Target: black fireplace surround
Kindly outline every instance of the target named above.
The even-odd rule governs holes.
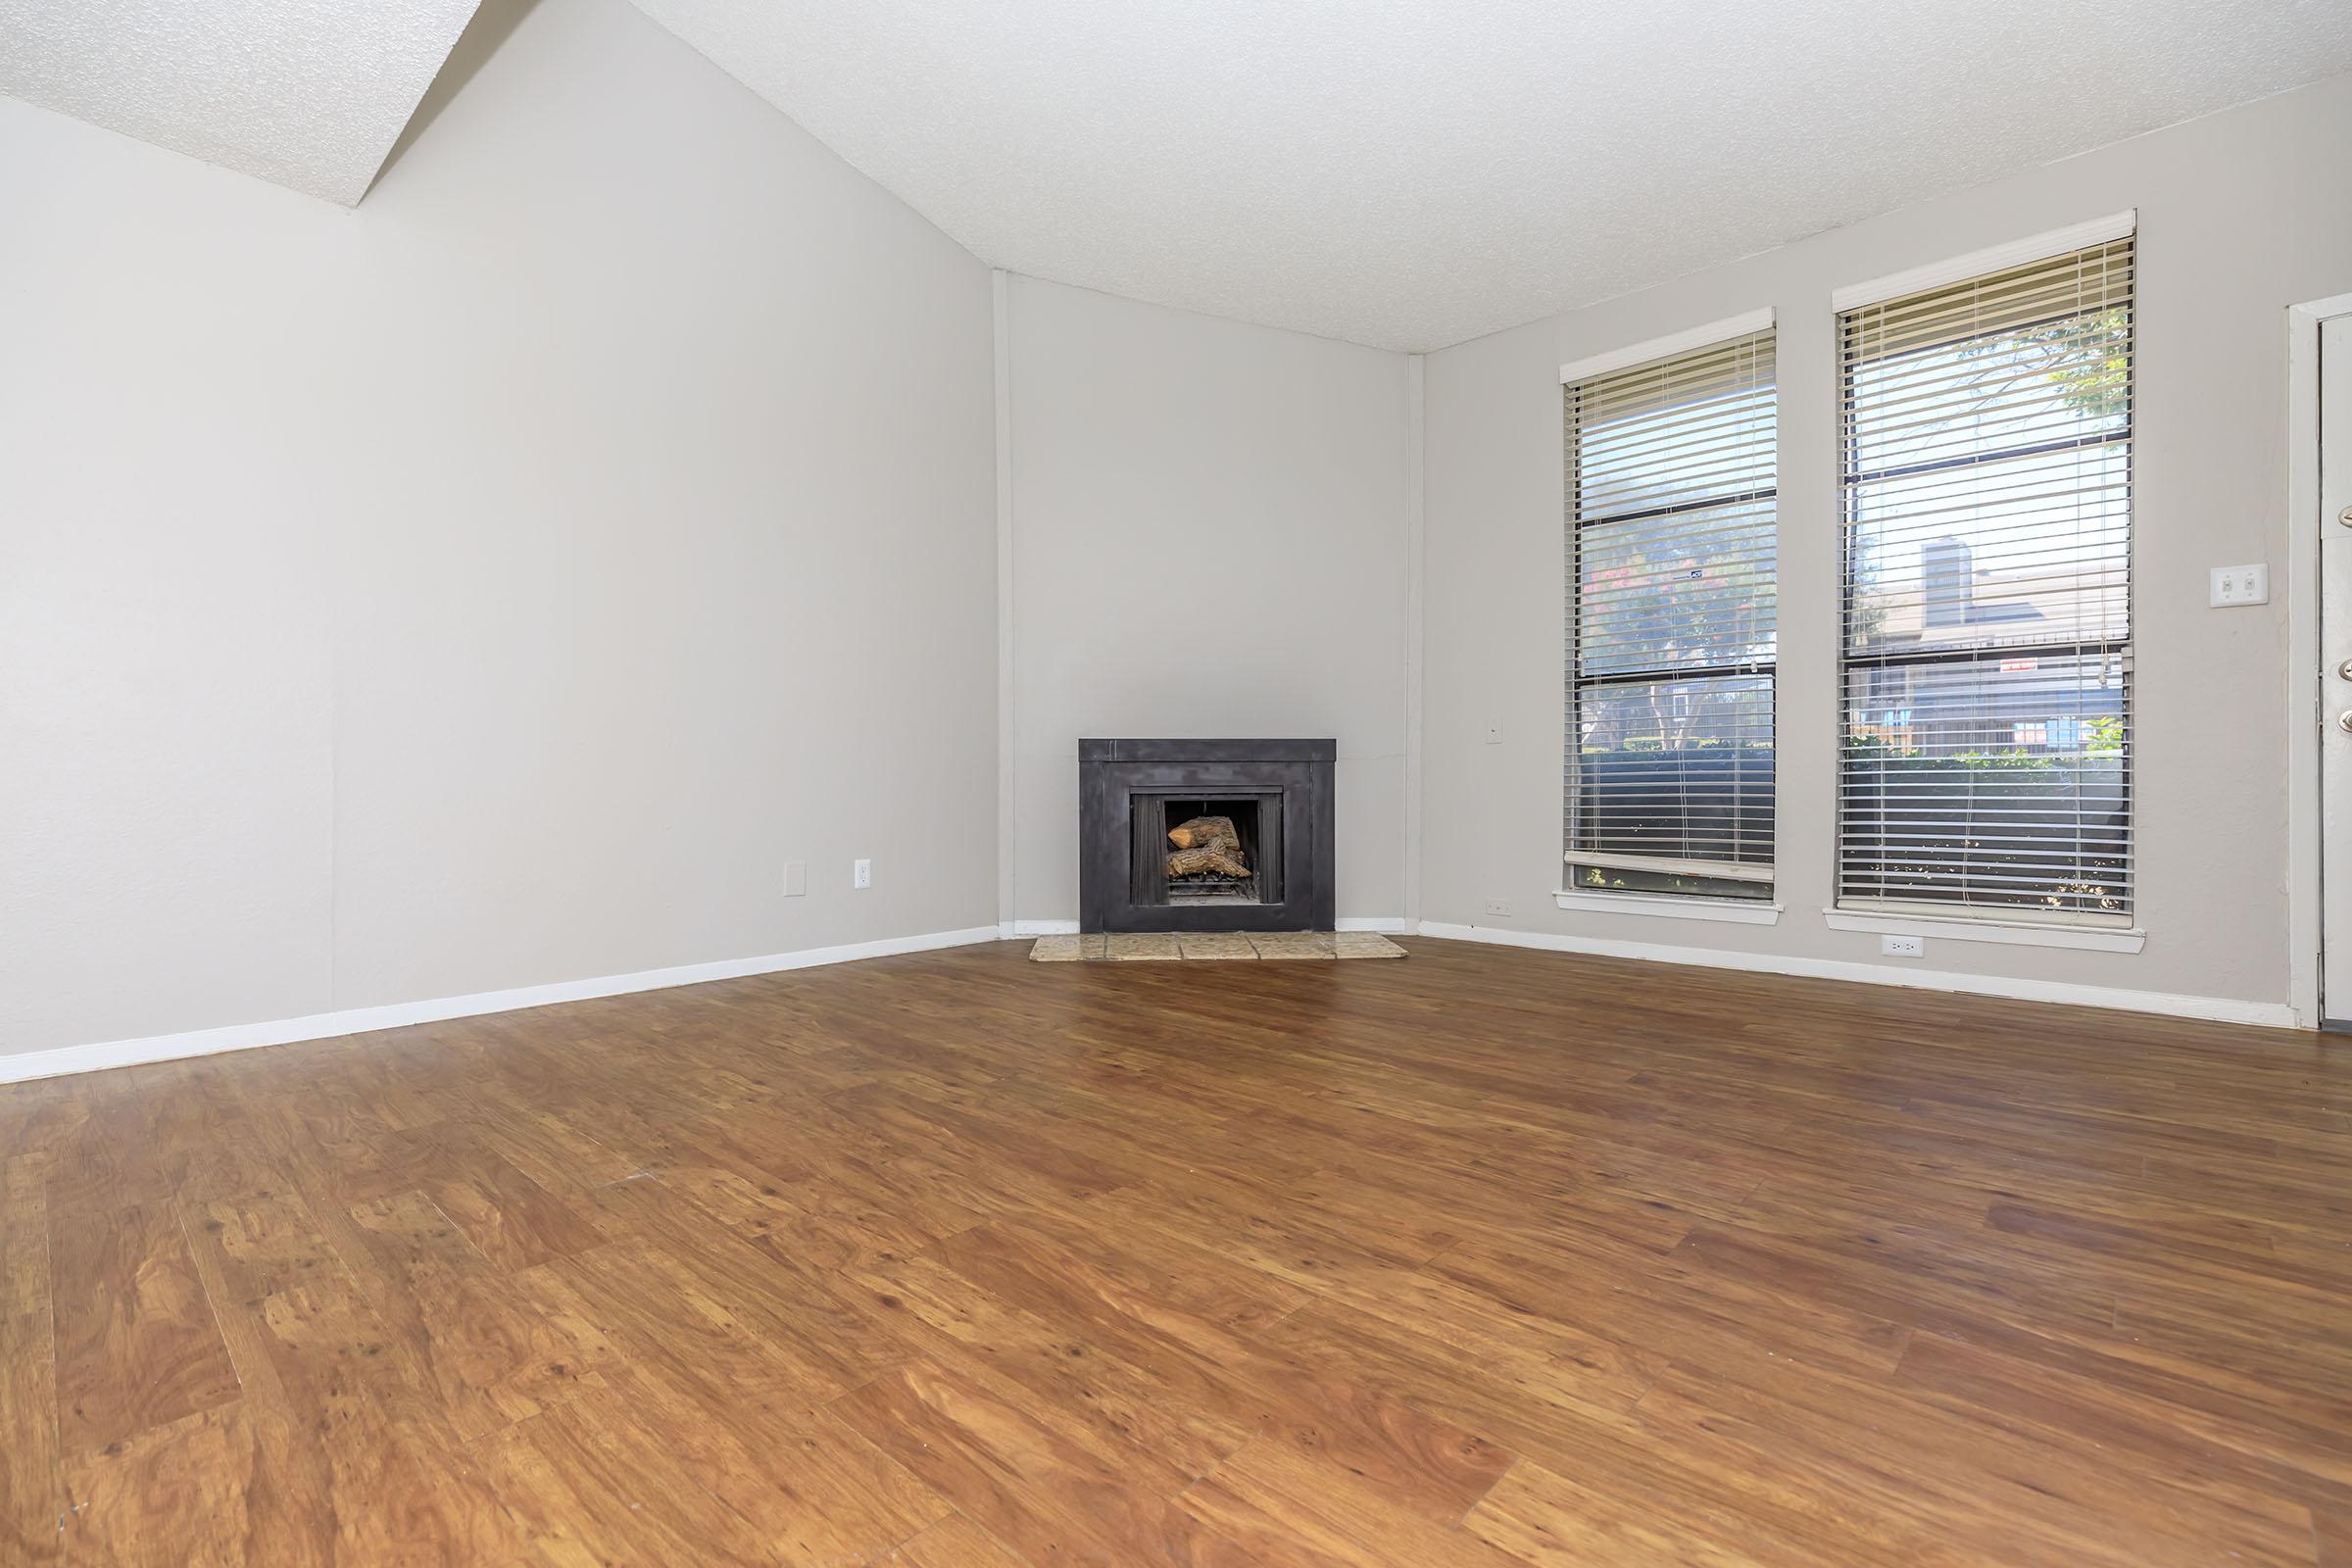
[[[1334,739],[1083,739],[1079,742],[1081,931],[1090,932],[1328,931],[1335,926]],[[1168,830],[1195,815],[1224,815],[1237,823],[1248,878],[1178,879],[1167,872]]]

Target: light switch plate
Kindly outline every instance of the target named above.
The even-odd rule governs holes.
[[[2267,564],[2257,564],[2212,568],[2208,606],[2215,608],[2247,606],[2267,604],[2270,598]]]
[[[1501,743],[1501,726],[1498,719],[1491,719],[1485,724],[1484,735],[1484,743],[1492,745]]]
[[[801,897],[807,895],[807,862],[802,860],[791,860],[784,863],[783,872],[783,897]]]

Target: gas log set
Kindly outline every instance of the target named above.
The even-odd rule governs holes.
[[[1195,816],[1172,829],[1165,835],[1173,848],[1166,858],[1166,872],[1171,879],[1219,878],[1243,881],[1251,875],[1235,822],[1227,815]]]

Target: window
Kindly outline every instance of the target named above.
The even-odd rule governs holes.
[[[1590,375],[1566,385],[1569,694],[1565,853],[1569,888],[1768,900],[1773,889],[1776,466],[1774,338],[1769,326],[1641,365]]]
[[[2130,237],[1842,312],[1844,557],[1838,896],[1840,906],[2088,924],[2130,924],[2130,565],[2133,241]]]

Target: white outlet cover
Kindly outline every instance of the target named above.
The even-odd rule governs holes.
[[[807,862],[803,860],[790,860],[783,864],[783,897],[801,897],[807,895]]]
[[[1924,938],[1914,935],[1884,934],[1882,938],[1881,950],[1883,956],[1891,956],[1916,957],[1924,956]]]
[[[2210,576],[2209,606],[2214,608],[2247,606],[2268,604],[2270,596],[2267,564],[2253,564],[2212,568]]]
[[[872,886],[872,861],[868,858],[858,858],[854,863],[854,887],[858,889],[866,889]]]

